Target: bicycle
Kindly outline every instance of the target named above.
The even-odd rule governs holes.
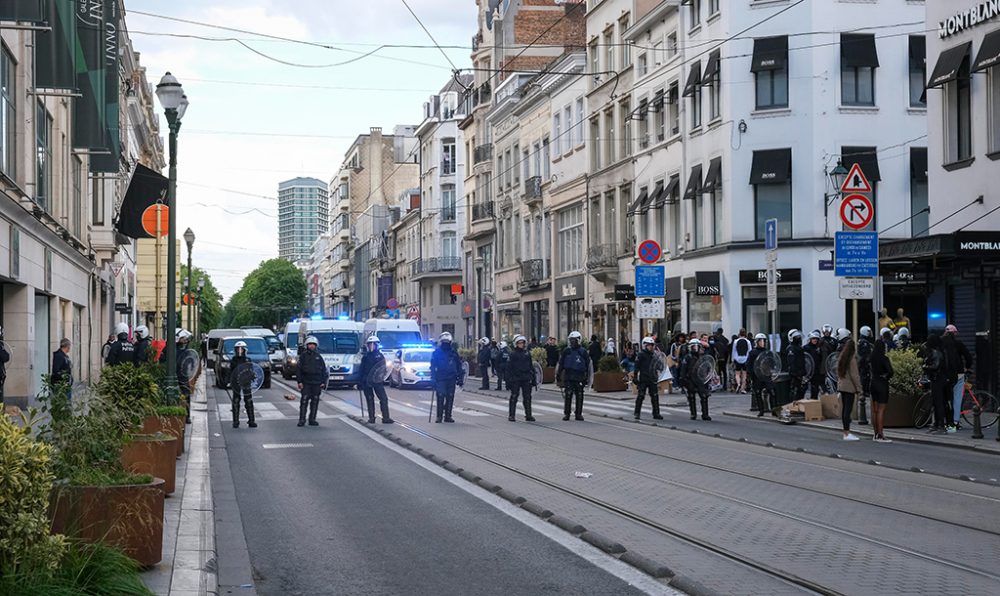
[[[963,421],[971,427],[974,422],[974,408],[978,405],[980,409],[980,426],[984,429],[994,426],[1000,418],[1000,402],[990,393],[983,391],[975,392],[971,383],[965,383],[964,387],[960,413]],[[914,408],[914,427],[919,428],[924,428],[931,424],[933,417],[933,402],[929,391],[925,391],[919,398]]]

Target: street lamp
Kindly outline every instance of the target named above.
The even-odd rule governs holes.
[[[179,390],[177,378],[176,343],[177,311],[176,280],[176,222],[177,200],[176,194],[177,170],[177,136],[181,126],[181,121],[189,104],[182,86],[171,73],[167,72],[161,79],[156,88],[156,94],[164,111],[169,128],[168,216],[167,303],[166,348],[167,352],[166,373],[164,383],[164,392],[167,403],[179,403]]]
[[[187,305],[187,321],[189,326],[192,326],[192,298],[193,288],[191,283],[192,271],[192,256],[193,246],[195,239],[195,235],[191,229],[187,228],[183,236],[187,246],[188,251],[187,268],[187,274],[185,298],[185,302]]]

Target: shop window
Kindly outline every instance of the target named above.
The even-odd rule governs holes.
[[[742,286],[743,309],[743,328],[747,329],[750,334],[773,331],[783,335],[792,329],[802,329],[802,310],[801,305],[802,297],[801,286],[797,284],[779,284],[777,289],[778,293],[778,307],[777,312],[778,330],[771,330],[771,314],[767,309],[767,291],[765,285]]]
[[[774,37],[755,39],[751,66],[751,70],[755,76],[755,101],[756,109],[761,110],[784,108],[789,106],[788,91],[788,36]]]

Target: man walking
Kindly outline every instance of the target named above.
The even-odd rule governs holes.
[[[954,432],[960,428],[961,408],[967,374],[972,370],[973,360],[971,353],[962,341],[958,339],[959,332],[955,325],[950,324],[945,327],[945,333],[942,339],[942,348],[947,372],[945,383],[950,385],[952,400],[951,424],[947,428],[948,433]]]
[[[477,356],[477,365],[481,378],[481,390],[487,390],[490,388],[489,375],[492,362],[492,350],[489,337],[482,337],[479,341],[480,346]]]
[[[531,422],[535,421],[531,411],[532,389],[536,384],[532,359],[526,348],[526,339],[523,335],[519,335],[514,338],[514,349],[511,354],[507,369],[507,385],[511,392],[509,399],[509,421],[514,421],[519,392],[523,402],[523,406],[525,414],[525,420]]]
[[[361,361],[359,378],[361,388],[364,394],[368,413],[368,423],[375,424],[374,402],[377,395],[383,424],[390,424],[394,422],[389,414],[388,399],[384,386],[387,370],[385,359],[379,348],[380,339],[374,333],[366,341],[366,349]]]
[[[436,423],[444,422],[453,424],[452,414],[456,385],[460,387],[464,385],[464,372],[461,359],[457,352],[453,349],[451,332],[444,332],[439,337],[439,343],[431,357],[430,369],[432,382],[435,390],[437,410]]]
[[[320,394],[328,381],[329,373],[323,357],[318,351],[318,339],[314,336],[308,336],[305,341],[305,348],[299,357],[298,368],[298,388],[301,393],[301,401],[299,411],[299,418],[297,426],[301,427],[306,424],[306,417],[308,411],[308,425],[313,426],[318,426],[316,418]]]
[[[61,386],[65,386],[68,400],[72,398],[72,386],[73,382],[72,373],[72,364],[69,354],[71,347],[71,341],[67,338],[61,339],[59,349],[54,352],[53,356],[50,381],[54,387]]]
[[[581,345],[582,335],[577,331],[572,331],[568,337],[569,345],[562,353],[557,363],[556,370],[556,378],[561,380],[563,386],[564,404],[564,422],[569,420],[572,402],[575,400],[574,414],[577,421],[582,421],[583,395],[584,388],[589,382],[591,368],[588,354]]]
[[[658,387],[658,379],[662,362],[654,353],[655,340],[648,336],[642,339],[642,347],[637,357],[636,368],[636,382],[638,390],[634,411],[634,419],[639,420],[645,395],[648,391],[651,401],[653,419],[662,420],[659,408]]]

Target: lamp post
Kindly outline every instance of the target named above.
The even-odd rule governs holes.
[[[202,293],[206,284],[205,277],[198,278],[197,284],[198,288],[197,305],[195,317],[195,335],[201,342],[200,327],[200,310],[202,303]]]
[[[188,250],[187,267],[187,276],[186,283],[185,302],[187,306],[187,319],[188,325],[193,329],[192,316],[192,300],[193,288],[191,283],[192,273],[192,256],[193,246],[195,239],[195,235],[189,227],[183,235]]]
[[[168,217],[167,304],[166,344],[167,356],[164,390],[167,403],[179,403],[179,390],[177,378],[176,346],[177,306],[176,286],[177,282],[176,219],[177,204],[176,195],[177,169],[177,136],[181,126],[181,122],[189,103],[181,85],[171,73],[167,72],[161,79],[156,88],[156,94],[164,111],[169,129]]]

